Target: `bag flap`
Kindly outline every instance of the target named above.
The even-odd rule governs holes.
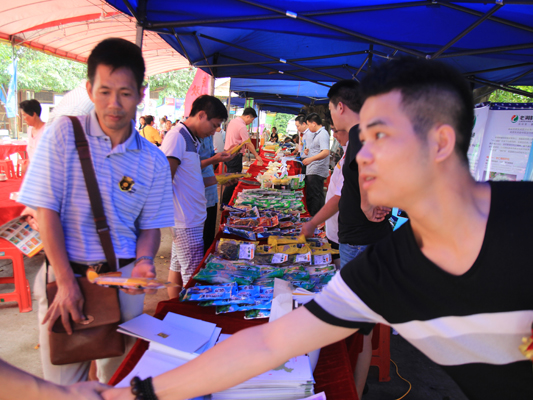
[[[83,310],[87,320],[80,323],[75,323],[70,319],[71,325],[74,331],[89,329],[100,326],[116,323],[120,323],[121,318],[118,297],[118,291],[114,288],[107,288],[90,283],[86,278],[76,278],[84,298],[84,305]],[[50,305],[57,294],[57,285],[55,281],[47,285],[47,296]],[[66,331],[61,321],[61,316],[55,322],[51,331],[58,333],[65,333]]]

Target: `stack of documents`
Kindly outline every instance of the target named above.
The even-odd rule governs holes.
[[[305,398],[314,394],[314,381],[308,356],[299,356],[291,359],[279,367],[250,379],[243,383],[226,390],[212,394],[212,400],[239,400],[244,399],[295,400]]]
[[[136,376],[143,379],[160,375],[184,364],[215,345],[222,330],[215,324],[169,312],[162,321],[146,314],[141,315],[119,326],[118,331],[124,334],[142,339],[150,342],[149,348],[144,354],[130,374],[115,386],[117,387],[128,387],[132,378]]]

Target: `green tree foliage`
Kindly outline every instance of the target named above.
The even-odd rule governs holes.
[[[294,118],[294,115],[290,114],[281,113],[277,113],[276,116],[275,120],[274,125],[277,129],[279,135],[286,135],[287,131],[287,125],[288,121]]]
[[[15,46],[14,54],[18,59],[18,89],[24,89],[38,91],[49,90],[60,93],[74,89],[79,83],[81,79],[86,78],[86,65],[81,63],[60,58],[37,51],[21,46]],[[8,68],[12,61],[13,51],[12,46],[7,43],[0,43],[0,83],[6,88],[11,78],[8,72]]]
[[[528,97],[501,90],[497,90],[490,95],[489,101],[493,102],[516,103],[529,103],[533,102],[533,98]],[[533,86],[517,86],[516,89],[517,89],[533,93]]]
[[[159,93],[160,100],[165,97],[184,98],[189,88],[193,81],[196,71],[195,67],[190,69],[183,69],[155,75],[148,78],[148,80],[151,90],[156,90],[162,87],[162,89]]]

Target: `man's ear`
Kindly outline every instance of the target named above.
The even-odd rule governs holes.
[[[435,128],[431,135],[432,136],[436,151],[435,156],[435,161],[439,163],[449,158],[451,154],[453,154],[455,148],[456,136],[455,130],[451,126],[447,124],[443,124]]]
[[[338,110],[339,114],[343,114],[343,113],[345,109],[345,105],[340,101],[339,101],[336,108]]]
[[[139,91],[140,99],[138,104],[140,104],[144,99],[145,94],[146,92],[146,88],[148,87],[144,86],[141,86],[140,90]]]
[[[90,81],[88,79],[86,82],[86,89],[89,97],[92,102],[94,103],[92,93],[92,85]]]

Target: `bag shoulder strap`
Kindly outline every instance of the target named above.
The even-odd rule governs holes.
[[[89,145],[82,127],[78,118],[74,116],[69,116],[74,129],[75,142],[81,164],[90,201],[97,232],[99,236],[104,253],[111,272],[117,270],[117,263],[109,227],[107,221],[104,210],[100,192],[92,163]]]

